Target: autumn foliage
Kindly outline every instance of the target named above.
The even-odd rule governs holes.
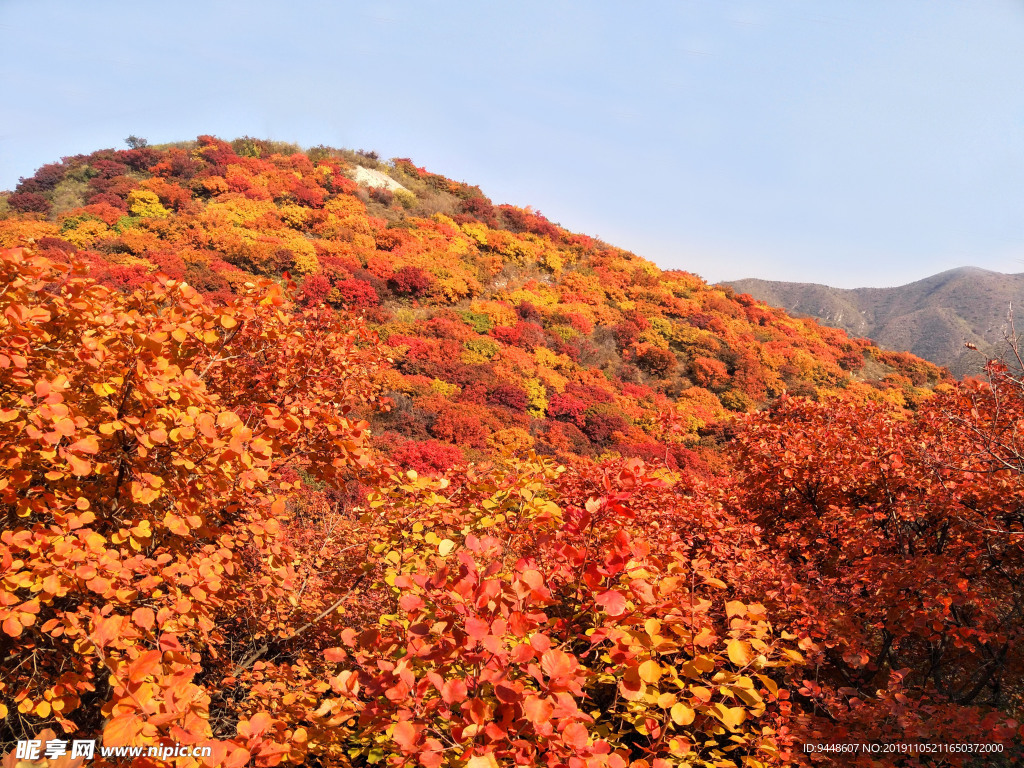
[[[6,519],[0,541],[0,708],[4,744],[49,730],[119,744],[210,744],[210,759],[172,758],[177,765],[571,766],[980,765],[972,754],[814,755],[801,749],[809,742],[878,741],[999,743],[1006,766],[1021,759],[1024,456],[1018,446],[1024,394],[1019,371],[992,365],[989,381],[956,383],[916,357],[891,353],[680,273],[665,273],[631,254],[563,229],[532,210],[494,205],[479,191],[412,165],[322,148],[303,154],[266,142],[204,138],[188,145],[100,152],[45,166],[10,196],[0,238],[0,494]],[[349,178],[356,164],[384,171],[405,188],[372,195]]]

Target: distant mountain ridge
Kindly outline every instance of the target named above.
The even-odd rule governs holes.
[[[844,329],[851,335],[870,338],[883,348],[906,351],[948,368],[957,377],[978,373],[987,359],[1005,352],[1004,334],[1008,328],[1008,314],[1011,308],[1024,305],[1024,274],[1005,274],[974,267],[963,267],[943,272],[899,287],[842,289],[816,284],[745,279],[725,283],[735,290],[795,314],[811,316],[828,325]],[[976,345],[977,351],[970,349],[967,344]]]

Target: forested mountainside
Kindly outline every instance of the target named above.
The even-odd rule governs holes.
[[[80,766],[58,747],[72,738],[165,749],[170,758],[97,756],[89,765],[342,766],[657,768],[701,766],[1020,764],[1024,659],[1024,487],[1016,431],[1024,416],[1020,371],[992,364],[988,380],[957,383],[932,364],[847,335],[557,226],[532,210],[493,204],[480,191],[398,160],[383,164],[371,154],[207,137],[178,145],[101,151],[45,166],[5,198],[0,228],[0,569],[0,738],[11,766],[36,742],[41,765]],[[992,751],[832,752],[806,744],[962,743],[966,734]]]
[[[957,377],[980,374],[987,359],[1007,354],[1006,337],[1012,334],[1011,310],[1024,304],[1024,274],[1003,274],[973,267],[965,267],[947,271],[900,287],[843,289],[807,283],[780,282],[750,279],[728,283],[735,289],[800,316],[812,316],[827,325],[841,328],[854,335],[868,337],[884,349],[909,351],[920,357],[947,368]]]

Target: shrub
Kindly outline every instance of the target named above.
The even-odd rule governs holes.
[[[39,192],[53,190],[59,182],[63,180],[66,170],[62,164],[56,163],[52,163],[41,166],[35,173],[32,178],[34,189],[26,189],[25,191]],[[26,183],[27,180],[23,180],[19,187]]]
[[[380,300],[377,292],[369,282],[354,278],[335,281],[333,293],[337,291],[337,296],[341,303],[350,308],[370,308],[378,305]]]
[[[543,320],[542,314],[532,302],[527,301],[523,301],[515,307],[518,315],[523,321],[541,324]]]
[[[316,306],[323,303],[332,289],[329,280],[322,274],[318,273],[313,275],[307,275],[302,284],[302,299],[303,303]]]
[[[158,195],[151,191],[138,189],[130,192],[128,196],[129,210],[135,216],[151,218],[165,218],[169,215],[169,211],[161,204]]]
[[[470,339],[464,343],[466,350],[471,354],[464,356],[465,362],[478,363],[492,359],[497,353],[499,349],[498,343],[489,338],[480,338]]]
[[[583,431],[591,441],[603,446],[611,443],[615,432],[626,433],[630,427],[623,417],[613,412],[601,410],[593,410],[586,415]]]
[[[525,381],[529,413],[538,418],[543,418],[546,412],[548,405],[546,386],[537,379],[531,378]]]
[[[547,412],[549,417],[564,421],[574,422],[578,426],[583,426],[585,419],[586,402],[573,395],[564,393],[554,394],[550,399]]]
[[[519,327],[497,326],[491,330],[491,335],[496,339],[511,346],[517,346],[521,340]]]
[[[97,159],[90,163],[91,169],[99,179],[112,179],[123,175],[129,171],[128,165],[109,159]]]
[[[36,213],[47,214],[50,210],[51,204],[43,195],[32,192],[17,192],[10,195],[7,200],[9,206],[15,210],[24,213]]]
[[[668,349],[647,345],[638,354],[636,360],[638,367],[652,375],[660,377],[666,376],[677,366],[677,360],[674,354]]]
[[[398,295],[421,296],[427,292],[433,283],[431,275],[420,268],[415,266],[407,265],[392,274],[388,282],[389,287]]]
[[[389,207],[393,204],[395,197],[394,193],[386,187],[380,186],[382,187],[372,187],[368,190],[369,198],[385,206]]]
[[[677,461],[669,446],[656,442],[646,442],[644,443],[628,444],[619,446],[618,450],[624,456],[639,458],[648,463],[662,463],[673,469],[677,468]]]
[[[490,317],[486,314],[473,312],[468,310],[458,311],[460,318],[478,334],[485,334],[489,332],[494,328],[494,324]]]
[[[726,364],[717,359],[700,356],[693,359],[690,370],[691,378],[702,387],[709,388],[723,384],[728,378],[728,370]]]
[[[614,326],[612,330],[615,340],[617,348],[622,351],[635,345],[639,340],[642,329],[637,323],[631,320],[624,320]]]
[[[754,401],[745,393],[737,389],[730,389],[720,394],[719,398],[723,406],[732,411],[739,412],[747,412],[753,409],[754,405]]]
[[[444,473],[453,467],[464,462],[464,457],[462,452],[458,447],[441,443],[436,440],[430,439],[425,441],[407,440],[399,442],[391,454],[392,459],[403,468],[412,469],[419,473],[427,475],[435,475]]]
[[[489,432],[481,422],[477,415],[470,411],[453,406],[443,408],[438,412],[430,430],[434,436],[447,442],[473,448],[484,448]]]
[[[519,412],[525,412],[528,404],[527,393],[523,388],[513,384],[502,384],[488,394],[487,400],[492,404],[506,407]]]

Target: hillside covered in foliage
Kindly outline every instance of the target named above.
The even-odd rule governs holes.
[[[1024,683],[1024,461],[1018,433],[1024,418],[1023,372],[993,363],[988,381],[955,382],[932,364],[845,335],[562,228],[528,209],[492,204],[479,189],[372,154],[200,137],[194,144],[101,151],[43,167],[4,200],[0,231],[0,567],[0,743],[101,738],[103,745],[209,745],[211,756],[135,757],[132,766],[349,766],[642,768],[809,765],[963,766],[1020,764]],[[968,739],[990,750],[815,751],[819,744],[960,744]],[[80,766],[57,748],[34,764]],[[89,765],[124,765],[100,756]]]
[[[545,454],[664,456],[665,426],[675,430],[668,462],[692,464],[703,433],[733,412],[747,412],[784,393],[915,406],[941,376],[937,368],[766,306],[682,272],[663,272],[648,261],[588,237],[568,232],[527,209],[494,204],[478,189],[425,171],[402,159],[384,165],[370,156],[321,148],[306,155],[254,140],[224,142],[205,136],[186,146],[99,152],[39,168],[6,202],[19,215],[0,222],[0,246],[35,238],[39,252],[65,262],[73,253],[100,283],[130,291],[159,271],[222,303],[254,276],[292,277],[300,304],[363,312],[396,363],[382,382],[396,404],[388,416],[374,421],[381,443],[419,469],[445,469],[463,458],[534,448]],[[361,187],[350,178],[361,168],[388,175],[392,186]]]

